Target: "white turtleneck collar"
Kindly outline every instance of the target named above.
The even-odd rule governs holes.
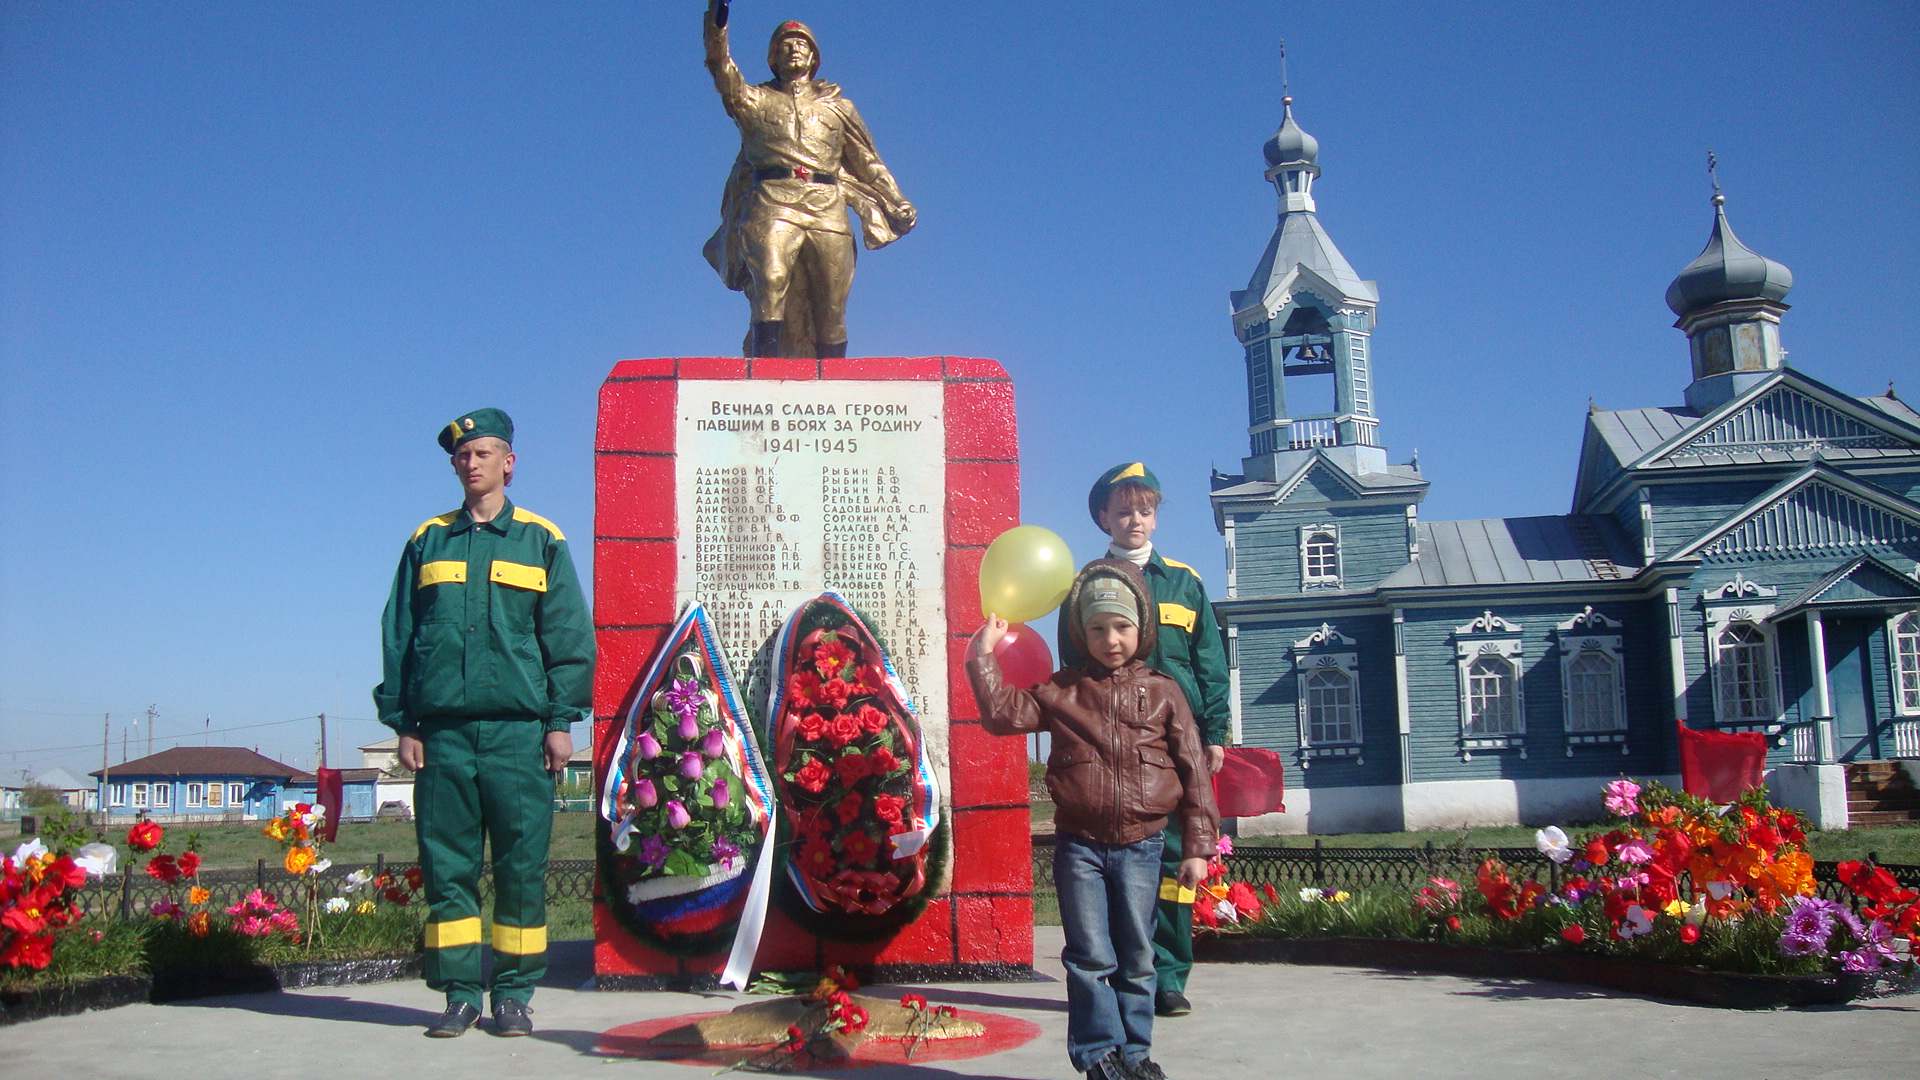
[[[1144,567],[1148,562],[1153,551],[1153,547],[1150,541],[1139,548],[1131,550],[1119,548],[1116,544],[1109,544],[1108,557],[1127,560],[1138,566]]]

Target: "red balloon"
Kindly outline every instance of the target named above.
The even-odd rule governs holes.
[[[993,651],[998,660],[1006,683],[1024,689],[1032,688],[1047,680],[1055,670],[1050,649],[1041,635],[1025,624],[1016,623],[1010,625],[1007,633],[996,645]]]

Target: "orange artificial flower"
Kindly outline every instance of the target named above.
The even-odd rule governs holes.
[[[210,917],[208,912],[203,910],[192,914],[187,921],[187,925],[191,934],[196,937],[207,937],[210,931]]]
[[[194,886],[189,890],[188,901],[190,905],[196,906],[205,904],[210,898],[210,891],[204,887]]]
[[[264,829],[265,835],[276,841],[284,841],[286,834],[286,828],[283,819],[274,817]]]
[[[295,846],[288,849],[284,862],[285,869],[290,873],[298,875],[306,872],[315,860],[315,854],[312,848],[304,846]]]

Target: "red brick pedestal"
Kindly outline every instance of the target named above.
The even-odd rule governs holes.
[[[985,735],[963,671],[965,642],[981,621],[976,577],[985,546],[1018,521],[1018,446],[1012,383],[999,363],[985,359],[928,357],[826,359],[661,358],[629,360],[616,365],[601,388],[595,458],[594,614],[599,653],[595,693],[596,777],[605,775],[615,719],[624,714],[645,659],[674,619],[678,545],[692,534],[676,522],[677,393],[680,380],[907,381],[943,383],[945,439],[945,551],[950,769],[944,799],[954,841],[949,886],[918,919],[887,941],[852,944],[815,938],[772,905],[755,964],[756,971],[811,971],[836,963],[885,981],[1030,978],[1033,953],[1030,838],[1024,740]],[[712,985],[725,953],[686,959],[661,954],[626,933],[596,897],[596,972],[601,988],[624,989]]]

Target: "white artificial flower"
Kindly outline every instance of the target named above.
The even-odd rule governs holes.
[[[1709,881],[1707,885],[1708,896],[1717,901],[1724,900],[1732,893],[1732,885],[1725,881]]]
[[[1564,864],[1572,860],[1575,854],[1567,834],[1557,826],[1549,826],[1536,832],[1535,841],[1536,849],[1558,864]]]
[[[1706,916],[1706,907],[1704,899],[1699,899],[1690,907],[1684,917],[1686,925],[1701,926]]]
[[[48,850],[38,837],[36,837],[20,844],[13,853],[12,860],[16,866],[23,866],[27,859],[46,854]]]
[[[337,896],[329,898],[325,903],[324,910],[330,914],[345,912],[349,906],[349,902],[345,897]]]
[[[1300,889],[1298,896],[1302,902],[1314,902],[1319,901],[1322,897],[1321,889],[1310,887],[1304,887]]]
[[[91,843],[81,847],[74,859],[75,864],[94,877],[102,877],[114,873],[117,863],[117,850],[110,845],[103,843]]]
[[[333,865],[330,859],[323,858],[318,860],[309,867],[309,873],[316,874],[322,873]]]
[[[1239,911],[1229,902],[1223,899],[1217,902],[1216,913],[1221,920],[1231,923],[1237,923],[1240,919]]]
[[[1621,937],[1631,937],[1649,933],[1652,928],[1652,917],[1640,904],[1633,904],[1627,909],[1620,927]]]
[[[341,890],[346,893],[352,893],[367,885],[374,876],[372,872],[366,869],[360,869],[347,874]]]

